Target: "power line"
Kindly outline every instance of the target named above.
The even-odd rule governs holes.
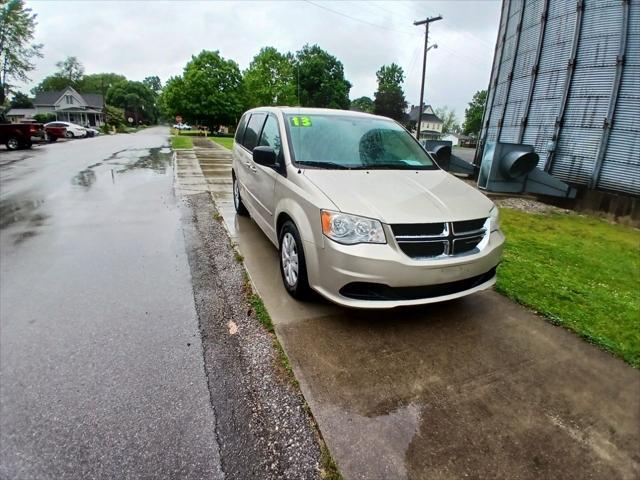
[[[384,26],[354,17],[314,2],[310,0],[304,0],[305,2],[333,13],[344,17],[352,20],[358,22],[374,27],[407,35],[416,36],[415,33],[411,33],[407,31],[398,30],[396,29]]]

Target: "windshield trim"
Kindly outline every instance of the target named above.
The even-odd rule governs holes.
[[[287,117],[289,116],[302,115],[293,112],[289,113],[282,112],[283,119],[285,126],[285,132],[287,140],[291,164],[298,169],[313,169],[336,170],[357,170],[364,171],[368,170],[403,171],[428,171],[441,169],[435,160],[419,141],[401,124],[395,120],[384,117],[374,116],[377,119],[396,124],[409,135],[412,139],[424,152],[431,161],[433,165],[421,165],[416,168],[386,168],[382,169],[370,168],[363,166],[356,168],[345,167],[344,169],[328,168],[324,168],[316,166],[312,166],[297,162],[295,158],[295,152],[292,140],[290,123]],[[340,118],[352,118],[352,115],[328,114],[323,115]],[[313,112],[308,115],[315,115]],[[363,118],[359,116],[357,118]]]

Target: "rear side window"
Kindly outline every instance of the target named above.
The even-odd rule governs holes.
[[[253,113],[247,125],[243,140],[243,146],[251,151],[256,147],[261,130],[264,123],[265,118],[265,114],[261,113]]]
[[[267,146],[273,148],[275,152],[277,157],[280,158],[280,154],[282,150],[281,136],[279,130],[277,121],[275,117],[271,115],[269,115],[264,126],[259,142],[259,146]]]
[[[246,115],[243,115],[237,127],[235,138],[235,142],[240,144],[242,143],[242,139],[245,131],[247,121],[250,115],[248,114],[244,114]]]

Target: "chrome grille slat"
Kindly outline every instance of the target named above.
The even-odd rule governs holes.
[[[488,233],[486,224],[487,218],[465,221],[427,224],[406,224],[390,225],[392,231],[400,249],[411,258],[434,258],[438,257],[464,255],[473,252],[483,240]],[[436,235],[431,232],[442,232]]]

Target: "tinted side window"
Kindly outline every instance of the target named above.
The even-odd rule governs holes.
[[[238,143],[242,143],[242,139],[245,131],[247,121],[250,115],[248,114],[244,114],[246,115],[243,115],[237,127],[237,128],[235,136],[235,142]]]
[[[280,158],[280,154],[282,150],[281,136],[279,130],[277,121],[275,117],[271,115],[269,115],[264,126],[258,145],[271,147],[275,150],[277,158]]]
[[[251,117],[247,125],[244,137],[243,142],[244,147],[251,151],[254,149],[258,142],[258,138],[260,134],[265,118],[265,114],[260,113],[256,113],[251,115]]]

